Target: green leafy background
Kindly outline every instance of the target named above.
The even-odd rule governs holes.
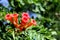
[[[11,10],[9,10],[6,8],[2,6],[0,6],[0,19],[1,21],[7,21],[8,23],[10,23],[10,25],[5,25],[3,24],[3,26],[0,26],[0,40],[60,40],[60,0],[8,0],[11,7],[13,8]],[[34,12],[37,15],[37,18],[34,19],[37,21],[37,26],[32,26],[21,32],[21,31],[18,30],[17,28],[14,27],[14,25],[11,24],[10,22],[4,19],[5,15],[8,13],[14,13],[17,12],[19,14],[19,18],[18,19],[20,23],[21,14],[22,14],[22,12],[26,12],[28,10]],[[18,31],[17,31],[18,30]]]

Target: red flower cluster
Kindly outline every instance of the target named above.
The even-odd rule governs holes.
[[[22,13],[21,24],[23,25],[27,23],[28,23],[28,22],[30,18],[28,13],[24,12]]]
[[[15,27],[20,29],[22,32],[22,30],[27,28],[28,27],[34,25],[36,25],[36,21],[35,20],[30,18],[29,14],[25,12],[22,13],[21,23],[19,25],[18,22],[18,16],[20,15],[16,13],[12,14],[7,14],[5,17],[6,20],[8,20],[13,24],[14,24]]]
[[[15,27],[18,27],[18,15],[20,14],[15,13],[13,14],[7,14],[5,17],[5,19],[10,21],[11,23],[15,25]]]

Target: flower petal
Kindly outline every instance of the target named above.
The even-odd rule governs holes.
[[[25,17],[23,16],[30,18],[29,14],[27,12],[23,12],[22,17]]]

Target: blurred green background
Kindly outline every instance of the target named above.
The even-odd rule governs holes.
[[[60,0],[0,0],[0,40],[60,40]],[[18,19],[20,23],[20,17],[23,11],[24,12],[28,12],[31,18],[35,19],[37,22],[37,26],[32,26],[21,32],[16,30],[19,30],[13,26],[15,25],[12,25],[8,20],[7,22],[4,18],[7,13],[15,13],[16,12],[20,15]]]

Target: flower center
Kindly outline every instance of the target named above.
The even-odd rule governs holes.
[[[10,15],[7,15],[7,17],[10,17]]]

